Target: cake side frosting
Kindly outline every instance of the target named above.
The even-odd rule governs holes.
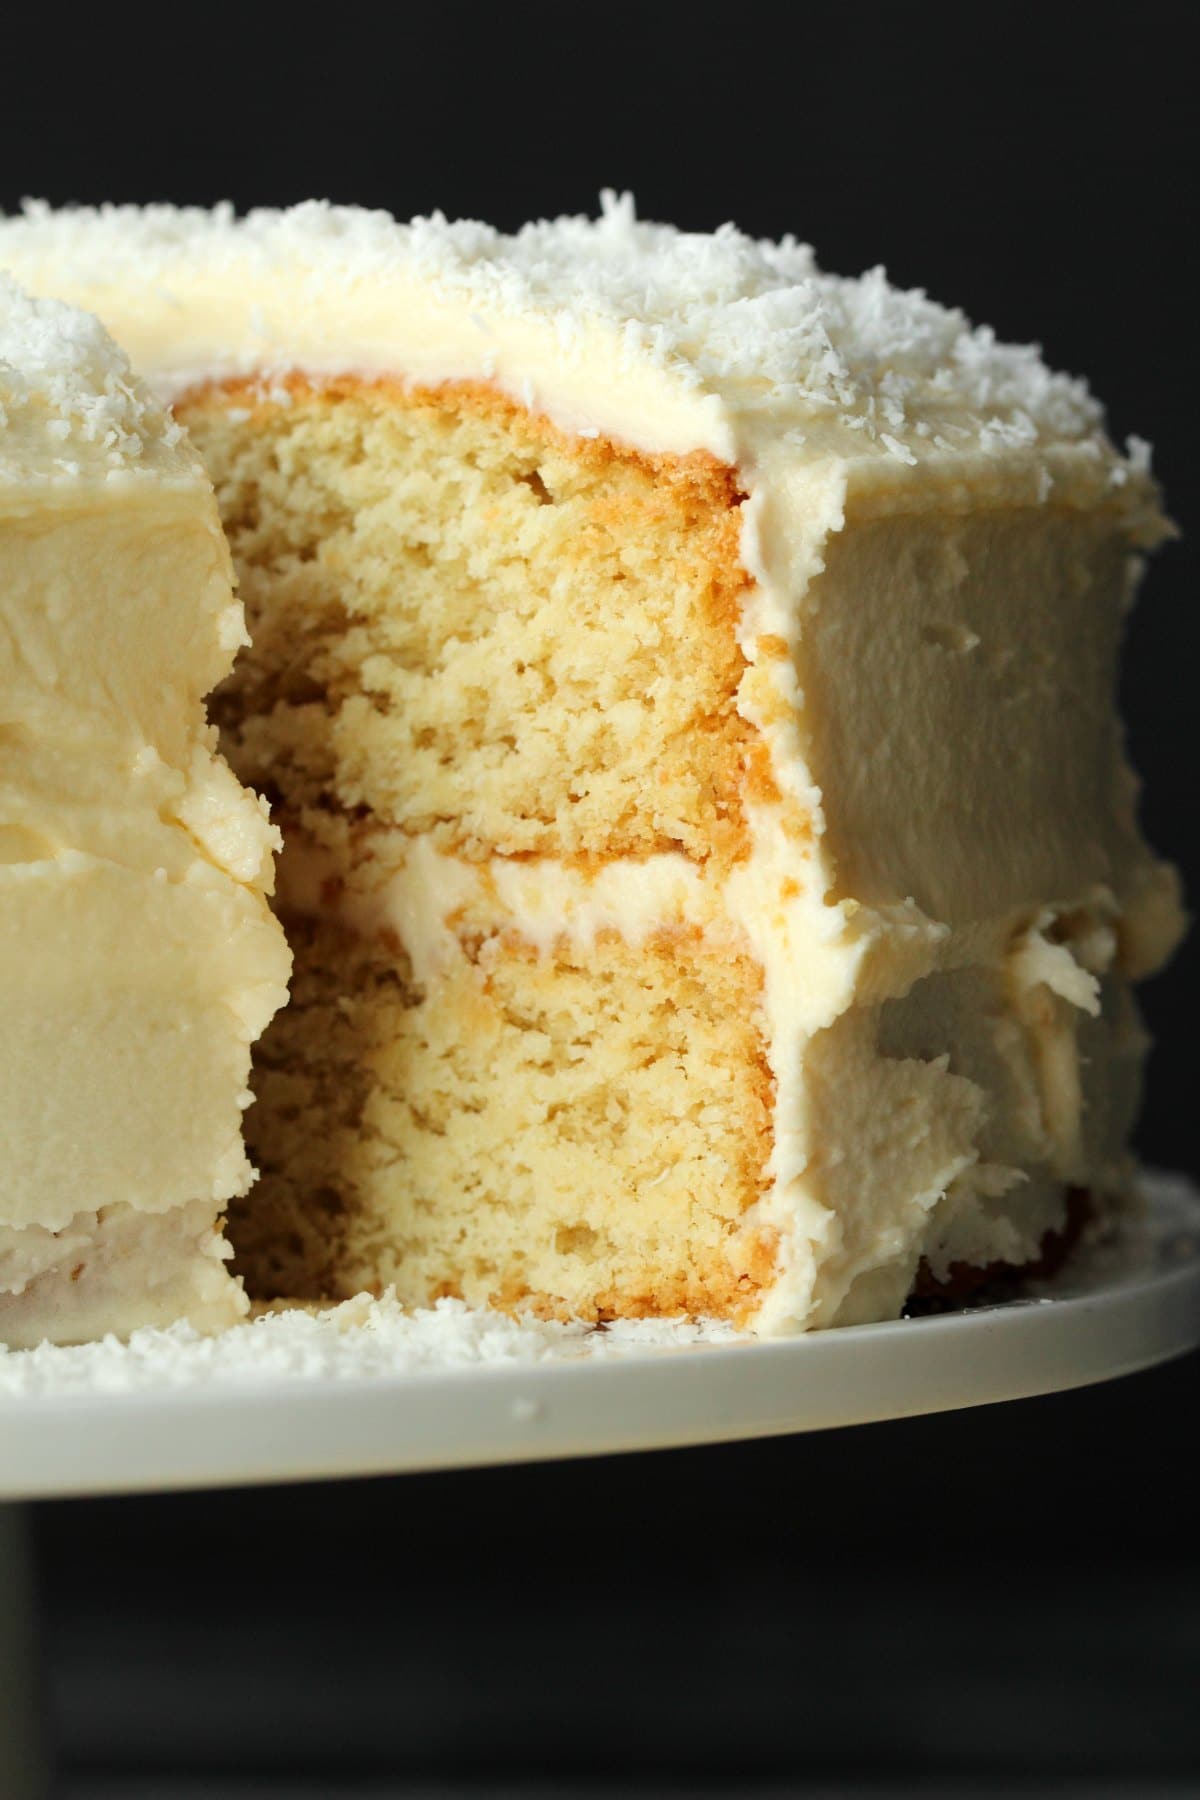
[[[0,1179],[0,1337],[70,1339],[185,1314],[206,1328],[241,1316],[245,1298],[224,1271],[219,1212],[252,1178],[240,1134],[251,1045],[284,997],[288,954],[267,906],[278,834],[217,754],[204,702],[246,635],[209,481],[180,428],[132,375],[127,360],[95,320],[56,303],[30,300],[5,280],[0,285],[0,978],[5,1018],[0,1110],[6,1161]]]

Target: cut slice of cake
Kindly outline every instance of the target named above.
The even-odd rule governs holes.
[[[185,1317],[204,1330],[235,1321],[248,1306],[240,1283],[230,1277],[219,1217],[251,1180],[241,1132],[252,1044],[285,997],[289,953],[267,905],[275,835],[261,803],[242,789],[216,751],[203,697],[229,671],[246,632],[210,485],[182,430],[134,381],[127,361],[95,320],[52,301],[32,301],[0,275],[0,1143],[0,1343],[70,1342]]]
[[[518,233],[315,206],[248,217],[158,208],[31,214],[0,226],[0,258],[33,287],[95,308],[187,425],[215,483],[255,641],[215,703],[224,747],[240,778],[270,794],[285,833],[279,904],[297,958],[294,994],[257,1056],[249,1141],[264,1178],[231,1213],[239,1266],[257,1295],[338,1296],[389,1285],[414,1304],[447,1294],[552,1316],[716,1315],[772,1331],[895,1315],[913,1287],[1036,1258],[1064,1229],[1072,1193],[1098,1206],[1124,1189],[1143,1043],[1129,983],[1165,958],[1179,930],[1175,884],[1140,841],[1113,697],[1120,628],[1144,554],[1165,532],[1143,453],[1117,454],[1084,387],[876,272],[852,281],[820,273],[807,247],[646,226],[610,196],[599,221],[562,220]]]

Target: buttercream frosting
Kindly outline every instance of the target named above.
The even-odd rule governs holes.
[[[251,1044],[285,996],[289,956],[267,903],[278,836],[261,802],[242,789],[217,753],[203,701],[246,636],[210,483],[180,428],[134,377],[127,359],[95,319],[52,301],[31,299],[0,277],[0,982],[5,1022],[0,1054],[0,1339],[72,1339],[186,1316],[208,1328],[240,1317],[245,1299],[224,1268],[218,1214],[252,1179],[241,1137]]]

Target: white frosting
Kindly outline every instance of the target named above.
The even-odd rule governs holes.
[[[278,832],[218,756],[203,702],[246,636],[210,482],[180,428],[152,397],[97,320],[55,301],[30,299],[0,276],[0,981],[5,1023],[0,1042],[0,1336],[13,1343],[79,1338],[187,1317],[208,1329],[237,1319],[245,1303],[225,1269],[218,1211],[253,1178],[241,1141],[251,1044],[284,998],[290,957],[266,904]]]
[[[0,1224],[0,1288],[3,1341],[13,1348],[78,1343],[106,1334],[124,1334],[185,1320],[194,1331],[216,1331],[237,1323],[250,1310],[240,1282],[231,1279],[225,1266],[232,1254],[206,1201],[194,1201],[151,1216],[123,1204],[77,1215],[55,1232],[34,1225],[16,1229]]]

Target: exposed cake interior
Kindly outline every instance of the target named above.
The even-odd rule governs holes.
[[[741,496],[712,456],[647,457],[600,440],[571,439],[496,394],[457,383],[432,392],[351,380],[315,385],[292,378],[264,389],[236,383],[177,403],[213,474],[238,565],[252,643],[216,714],[245,776],[279,792],[287,809],[334,802],[466,854],[598,857],[683,849],[700,858],[736,850],[741,838],[740,777],[751,730],[735,709],[743,665],[734,634],[745,576],[738,559]]]
[[[742,1316],[770,1265],[770,1235],[742,1225],[767,1183],[772,1083],[759,1023],[760,969],[727,925],[708,930],[656,905],[655,873],[686,857],[698,871],[745,853],[742,796],[754,735],[737,711],[740,493],[711,456],[652,457],[566,434],[479,387],[407,392],[397,383],[290,381],[267,390],[239,383],[197,392],[176,404],[214,477],[254,642],[215,702],[224,747],[241,777],[270,794],[286,835],[279,904],[297,962],[290,1005],[259,1053],[247,1134],[261,1180],[230,1220],[240,1268],[254,1294],[342,1295],[387,1283],[418,1303],[444,1293],[552,1314],[601,1317],[679,1311]],[[584,930],[532,928],[512,882],[550,868],[586,907],[607,872],[626,870],[628,892]]]

